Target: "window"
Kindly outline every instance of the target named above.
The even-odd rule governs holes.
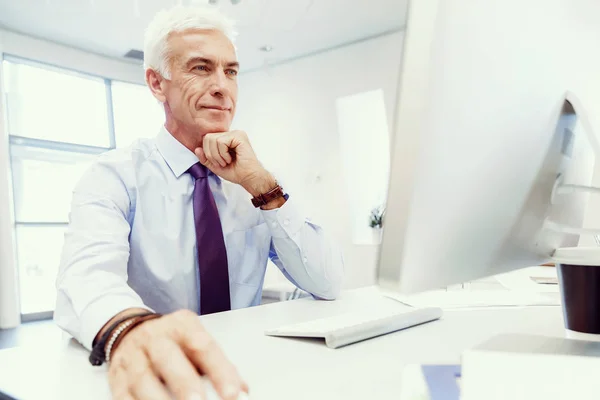
[[[67,223],[72,189],[93,160],[93,156],[74,152],[59,151],[13,144],[11,148],[11,163],[13,179],[13,191],[15,219],[17,223]]]
[[[56,297],[55,282],[59,264],[66,224],[46,225],[29,225],[17,224],[16,229],[17,256],[19,271],[21,314],[25,315],[46,313],[53,310]]]
[[[110,147],[109,122],[107,117],[106,85],[103,79],[88,77],[5,61],[4,64],[9,134],[15,136],[103,147]]]
[[[165,120],[163,108],[159,103],[152,95],[147,87],[139,85],[120,82],[112,82],[112,95],[114,114],[114,121],[116,140],[116,147],[122,147],[127,146],[137,139],[144,137],[151,137],[155,136],[163,125]]]
[[[342,162],[348,196],[351,202],[351,214],[353,230],[353,243],[358,244],[376,245],[380,243],[381,231],[370,227],[371,214],[375,211],[375,216],[380,216],[382,211],[385,207],[389,173],[390,156],[389,133],[383,91],[381,89],[338,98],[336,103]]]
[[[114,148],[127,145],[136,138],[156,135],[164,117],[163,111],[144,85],[117,82],[6,56],[2,62],[4,76],[4,91],[10,149],[17,266],[19,278],[21,313],[24,318],[31,319],[51,317],[56,298],[55,283],[68,221],[72,192],[76,184],[97,155]]]

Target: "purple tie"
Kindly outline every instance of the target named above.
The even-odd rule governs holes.
[[[200,277],[200,307],[201,315],[230,310],[230,296],[227,255],[224,241],[222,228],[216,203],[210,189],[207,177],[207,168],[197,162],[187,171],[195,180],[193,196],[193,206]]]

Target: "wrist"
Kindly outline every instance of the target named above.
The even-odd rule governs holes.
[[[253,197],[257,197],[263,194],[268,192],[277,186],[277,182],[273,175],[264,169],[253,174],[251,178],[242,183],[242,185],[247,192]]]
[[[149,318],[149,317],[154,318],[161,315],[144,310],[144,312],[132,313],[133,309],[127,310],[117,315],[102,329],[100,337],[97,337],[94,341],[92,350],[89,356],[90,363],[95,366],[99,366],[108,360],[106,358],[107,344],[112,340],[111,349],[120,334],[124,332],[125,328],[133,327]],[[118,328],[122,328],[118,335],[114,336],[115,333]],[[126,324],[130,320],[134,321],[134,324]]]
[[[113,330],[105,347],[105,358],[107,363],[109,363],[115,352],[124,338],[135,328],[149,320],[160,318],[161,314],[153,313],[141,316],[132,317],[122,323]]]
[[[117,314],[106,323],[101,329],[93,340],[92,346],[93,348],[101,338],[106,335],[108,331],[114,328],[118,323],[123,321],[129,317],[145,314],[150,311],[148,309],[138,308],[131,308],[123,311]]]

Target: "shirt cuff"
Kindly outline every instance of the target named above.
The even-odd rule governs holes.
[[[290,197],[287,200],[280,208],[269,210],[261,210],[263,216],[268,226],[273,237],[278,238],[292,237],[301,230],[306,220],[306,218],[298,211]]]
[[[153,310],[143,304],[140,300],[128,295],[111,295],[102,298],[87,306],[82,313],[81,318],[81,344],[89,350],[92,350],[92,344],[99,331],[103,328],[105,324],[115,316],[121,312],[131,308],[140,308],[153,312]]]

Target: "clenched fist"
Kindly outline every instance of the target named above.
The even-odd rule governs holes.
[[[257,158],[246,133],[240,130],[221,133],[212,133],[204,135],[202,147],[199,147],[194,151],[200,162],[218,176],[228,181],[239,184],[254,196],[266,193],[276,185],[275,179],[261,164]]]

